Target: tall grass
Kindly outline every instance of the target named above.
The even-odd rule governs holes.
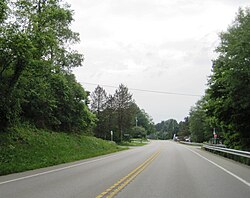
[[[116,144],[99,139],[94,137],[76,134],[72,134],[52,132],[37,129],[29,127],[17,127],[12,129],[7,133],[0,133],[0,175],[2,175],[29,170],[40,168],[63,163],[84,159],[105,154],[122,150],[122,148],[118,147]]]

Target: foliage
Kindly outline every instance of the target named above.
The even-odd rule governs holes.
[[[135,113],[133,107],[133,103],[134,103],[132,99],[132,94],[130,94],[127,87],[122,84],[121,84],[115,92],[114,96],[115,108],[117,115],[117,122],[118,130],[120,133],[120,139],[122,142],[123,134],[127,132],[127,130],[131,125],[132,120],[134,117]]]
[[[158,133],[158,138],[161,139],[172,139],[175,133],[177,136],[178,130],[179,132],[179,127],[178,122],[174,119],[168,119],[170,120],[162,121],[162,122],[155,125],[155,127]]]
[[[250,114],[250,44],[249,46],[250,38],[250,9],[246,8],[245,10],[240,9],[234,22],[228,29],[227,32],[221,33],[220,37],[221,41],[220,44],[216,50],[219,55],[217,59],[213,61],[213,72],[209,80],[209,87],[207,91],[207,113],[211,120],[213,120],[215,124],[221,126],[222,130],[223,130],[227,145],[231,147],[240,147],[243,149],[250,149],[250,132],[249,134],[250,124],[249,120]]]
[[[14,120],[16,120],[20,111],[18,98],[16,96],[14,92],[19,78],[26,67],[30,64],[33,57],[34,47],[28,35],[24,32],[20,31],[17,24],[6,24],[2,22],[1,26],[0,41],[0,90],[1,88],[0,97],[0,117],[1,127],[3,128],[7,127],[7,124]]]
[[[106,92],[103,87],[98,86],[91,95],[91,107],[92,111],[98,119],[96,126],[93,130],[96,137],[99,137],[105,139],[110,139],[110,131],[113,131],[114,136],[114,140],[121,143],[124,134],[130,134],[130,136],[134,136],[133,127],[137,125],[143,128],[143,134],[149,134],[154,131],[154,124],[152,120],[145,111],[140,109],[136,104],[132,97],[132,94],[130,94],[128,89],[125,85],[121,84],[117,90],[116,90],[114,95],[109,95],[107,96]]]
[[[107,98],[108,100],[107,95],[105,89],[104,89],[98,85],[94,91],[91,95],[91,101],[92,99],[91,108],[92,112],[94,112],[98,115],[99,113],[105,109],[107,102]]]
[[[91,95],[91,108],[92,112],[96,114],[97,119],[98,119],[96,123],[96,127],[94,128],[94,132],[95,136],[101,138],[106,139],[108,130],[108,120],[109,118],[105,116],[105,112],[104,111],[106,108],[108,104],[108,98],[105,89],[104,89],[98,85],[94,91]]]
[[[42,0],[18,0],[11,3],[8,1],[1,1],[0,6],[1,13],[0,18],[1,29],[0,40],[0,121],[2,129],[6,129],[9,126],[13,126],[19,122],[27,121],[35,124],[37,127],[51,129],[59,131],[78,132],[89,131],[95,120],[94,116],[87,107],[88,95],[75,78],[71,71],[73,67],[81,66],[84,56],[71,49],[71,45],[79,41],[79,34],[71,31],[70,26],[73,20],[73,12],[68,4],[62,4],[60,0],[40,1]]]
[[[153,120],[152,119],[146,112],[144,109],[140,109],[139,106],[136,114],[137,124],[137,125],[144,128],[145,130],[147,135],[153,134],[157,133],[156,132]]]
[[[189,125],[189,117],[185,117],[184,120],[185,121],[180,121],[179,124],[179,129],[178,136],[183,138],[186,137],[190,136]]]
[[[194,142],[199,142],[197,143],[203,142],[207,140],[212,137],[212,132],[209,131],[211,131],[209,125],[207,121],[205,110],[203,109],[204,103],[205,102],[204,99],[202,99],[198,101],[195,106],[191,108],[189,120],[189,130],[191,134],[191,140]]]
[[[136,126],[132,128],[131,131],[131,136],[135,138],[140,138],[144,137],[145,138],[147,134],[147,133],[144,127],[138,126]]]
[[[8,9],[7,5],[7,1],[6,3],[7,0],[0,0],[0,25],[6,18]]]

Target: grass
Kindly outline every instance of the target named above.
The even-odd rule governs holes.
[[[120,147],[113,143],[89,136],[80,135],[45,131],[46,130],[39,130],[34,128],[22,127],[12,129],[9,133],[0,133],[0,175],[4,175],[12,173],[20,172],[54,165],[88,158],[106,154],[119,151],[125,149]]]
[[[124,146],[143,146],[148,144],[148,140],[142,139],[144,140],[138,139],[131,139],[131,141],[129,142],[126,141],[119,143],[119,145]]]

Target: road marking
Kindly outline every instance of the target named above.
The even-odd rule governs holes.
[[[96,198],[111,198],[113,197],[126,186],[150,164],[151,164],[152,161],[160,154],[160,150],[159,150],[154,153],[146,160],[140,165],[128,174],[106,190],[97,196]]]
[[[217,167],[224,171],[230,175],[234,177],[249,187],[250,187],[250,183],[242,178],[238,176],[230,171],[226,169],[214,162],[203,156],[195,151],[194,151],[191,149],[184,146],[184,147],[200,157],[204,159]]]
[[[85,164],[87,164],[99,161],[113,157],[117,156],[120,154],[115,154],[113,155],[112,155],[96,159],[80,163],[79,163],[72,165],[60,168],[55,169],[48,171],[43,172],[35,174],[22,177],[14,179],[1,182],[0,181],[0,185],[9,183],[18,181],[26,179],[35,177],[40,176],[47,174],[56,172],[72,168],[84,165]]]

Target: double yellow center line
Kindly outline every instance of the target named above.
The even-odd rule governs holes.
[[[113,197],[127,185],[139,174],[157,157],[160,153],[160,150],[159,150],[154,153],[146,160],[139,166],[135,169],[132,171],[127,175],[121,179],[119,181],[97,196],[96,198],[111,198]]]

